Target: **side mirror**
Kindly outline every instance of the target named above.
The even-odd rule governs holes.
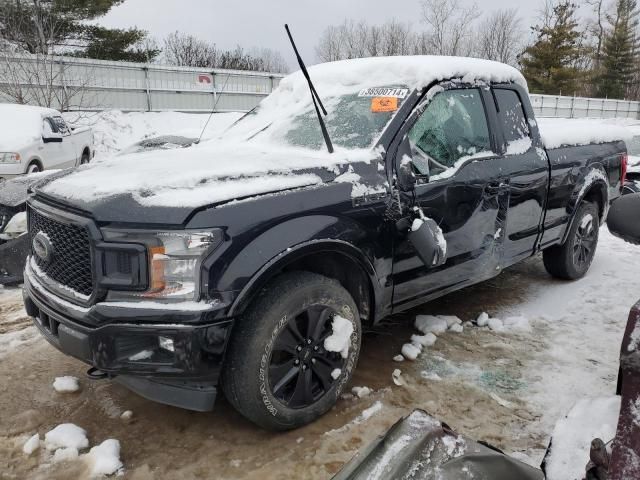
[[[608,227],[612,234],[630,243],[640,245],[640,193],[636,193],[623,196],[614,201],[609,212],[607,222]]]
[[[433,268],[443,265],[447,259],[447,243],[442,231],[438,225],[433,219],[425,217],[421,209],[418,209],[419,217],[413,220],[408,236],[409,241],[414,247],[419,257],[428,268]]]
[[[42,140],[43,138],[43,143],[47,144],[48,143],[62,143],[63,139],[63,135],[61,133],[53,132],[48,132],[45,137],[43,134]]]

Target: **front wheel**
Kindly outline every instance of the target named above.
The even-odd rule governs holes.
[[[37,162],[34,162],[30,163],[27,169],[27,174],[39,173],[43,170]]]
[[[599,217],[597,205],[589,202],[583,202],[579,208],[565,243],[548,248],[543,253],[543,259],[546,270],[553,276],[561,279],[572,280],[582,278],[587,272],[594,258],[599,236]]]
[[[229,342],[222,378],[222,387],[228,401],[244,416],[261,427],[272,430],[288,430],[310,423],[325,413],[334,405],[350,378],[357,362],[360,348],[361,330],[359,315],[355,302],[348,292],[335,280],[309,272],[291,272],[277,278],[263,290],[234,327]]]

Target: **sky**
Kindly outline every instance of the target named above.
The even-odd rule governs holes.
[[[411,22],[416,30],[423,28],[420,22],[421,0],[322,0],[318,1],[298,0],[247,0],[222,2],[213,0],[126,0],[123,4],[111,10],[99,23],[109,27],[124,28],[134,26],[147,30],[155,39],[161,39],[171,32],[178,31],[191,34],[214,43],[220,48],[230,49],[240,45],[246,48],[267,47],[280,51],[291,67],[295,62],[284,28],[285,22],[289,24],[302,56],[308,64],[317,63],[315,46],[324,29],[329,25],[342,23],[344,19],[365,20],[371,24],[380,24],[392,19]],[[486,12],[502,8],[518,8],[525,27],[533,24],[543,0],[487,0],[477,2],[481,11]],[[465,4],[471,0],[462,0]]]

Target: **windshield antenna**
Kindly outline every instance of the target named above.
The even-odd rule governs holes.
[[[220,101],[221,95],[226,89],[227,84],[231,75],[228,74],[224,84],[220,93],[220,94],[216,95],[216,99],[211,111],[198,139],[193,143],[198,144],[200,143],[208,125],[212,117],[215,112],[218,102]],[[215,82],[214,87],[215,89]]]
[[[308,83],[311,92],[312,98],[324,139],[329,153],[333,153],[334,149],[325,123],[322,114],[327,115],[327,112],[314,86],[304,62],[299,53],[289,28],[288,24],[285,24],[285,28],[294,51],[300,68]]]

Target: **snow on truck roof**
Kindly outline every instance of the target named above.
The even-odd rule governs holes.
[[[90,202],[118,194],[131,194],[140,205],[197,206],[284,189],[323,184],[321,177],[300,170],[322,168],[333,170],[336,166],[354,162],[374,160],[379,155],[371,150],[372,144],[343,146],[337,141],[335,154],[328,154],[324,146],[299,143],[300,138],[288,142],[278,141],[297,128],[310,138],[318,128],[307,83],[300,71],[284,78],[272,94],[263,100],[254,114],[249,115],[221,138],[205,141],[188,149],[176,151],[157,151],[99,159],[67,176],[56,179],[41,188],[44,192],[75,200]],[[331,123],[332,113],[351,109],[340,104],[341,96],[357,97],[361,89],[391,86],[413,89],[423,88],[438,80],[461,78],[467,81],[514,82],[526,87],[526,82],[520,73],[512,67],[497,62],[467,58],[426,56],[381,57],[340,61],[312,66],[309,70],[314,83],[330,114],[327,118]],[[394,113],[366,120],[380,131],[386,123],[379,119],[390,118]],[[299,121],[293,129],[293,120]]]
[[[61,114],[57,111],[52,109],[34,106],[11,104],[0,104],[0,151],[12,151],[24,147],[28,144],[39,139],[42,131],[42,119],[48,116],[55,116]]]

